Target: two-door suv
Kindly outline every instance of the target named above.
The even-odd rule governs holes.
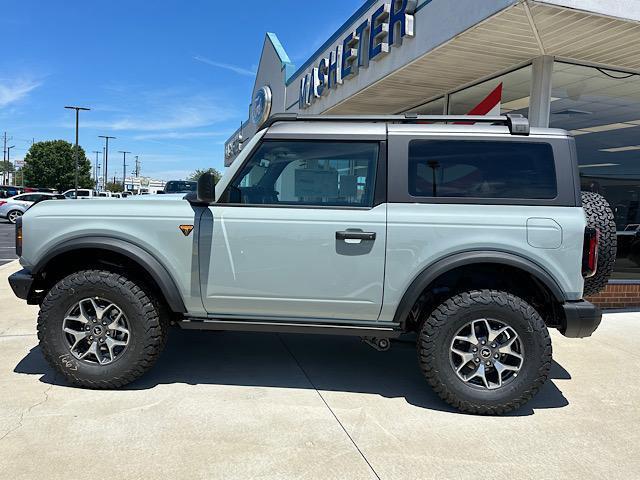
[[[171,324],[188,329],[315,333],[357,335],[379,350],[388,349],[392,337],[416,332],[419,364],[429,384],[447,402],[463,411],[485,414],[504,413],[522,405],[538,391],[547,378],[552,359],[550,327],[569,337],[588,337],[600,325],[601,311],[583,299],[584,291],[596,292],[606,281],[615,252],[615,228],[609,208],[600,196],[588,193],[589,209],[582,204],[574,139],[561,130],[531,128],[523,116],[469,117],[416,116],[350,117],[274,115],[247,144],[215,188],[211,174],[201,177],[196,194],[133,198],[126,202],[100,198],[64,206],[49,201],[30,209],[16,226],[17,247],[23,269],[9,278],[16,295],[40,307],[37,330],[44,357],[74,385],[93,388],[115,388],[130,383],[150,368],[161,353]]]

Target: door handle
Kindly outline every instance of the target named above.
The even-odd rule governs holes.
[[[349,240],[347,239],[372,241],[376,239],[376,232],[367,232],[352,230],[348,230],[346,231],[337,231],[335,235],[336,240]]]

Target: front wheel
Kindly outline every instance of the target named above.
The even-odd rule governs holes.
[[[427,380],[444,401],[464,412],[478,414],[503,414],[518,408],[532,398],[547,379],[552,359],[552,351],[550,337],[546,326],[536,310],[523,300],[509,293],[498,291],[483,290],[462,293],[451,298],[435,309],[424,322],[420,331],[418,345],[420,365]]]
[[[11,210],[7,215],[7,219],[8,219],[10,223],[14,224],[16,223],[18,218],[20,218],[23,214],[21,211],[17,210]]]
[[[38,335],[43,353],[47,361],[72,384],[89,388],[104,389],[121,387],[133,381],[152,367],[165,344],[167,324],[163,310],[144,286],[119,274],[101,270],[88,270],[71,274],[54,285],[44,298],[38,319]]]

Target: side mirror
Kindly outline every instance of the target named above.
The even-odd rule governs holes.
[[[213,174],[208,172],[200,176],[198,180],[197,187],[197,199],[199,203],[212,204],[215,200],[215,178]]]

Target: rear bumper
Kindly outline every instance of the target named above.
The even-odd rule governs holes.
[[[580,300],[582,301],[568,302],[562,305],[564,312],[564,319],[562,327],[560,331],[564,336],[572,338],[582,338],[591,336],[593,332],[597,329],[600,324],[602,317],[602,313],[600,309],[588,301]]]
[[[8,280],[11,287],[15,295],[19,298],[26,300],[28,297],[32,287],[34,280],[33,276],[29,270],[24,269],[11,275]]]

